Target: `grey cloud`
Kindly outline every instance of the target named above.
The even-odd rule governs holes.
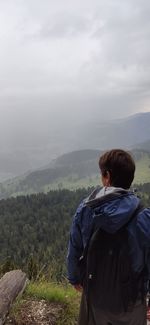
[[[110,93],[109,91],[119,92],[128,94],[132,91],[143,92],[147,91],[147,85],[149,84],[150,48],[149,44],[150,28],[150,22],[149,18],[150,10],[150,3],[147,1],[142,2],[138,1],[123,2],[117,1],[110,1],[100,7],[95,16],[95,31],[91,34],[91,38],[96,40],[99,46],[97,50],[82,67],[80,71],[81,75],[81,79],[85,79],[99,88],[99,91]]]
[[[150,3],[146,1],[140,2],[136,1],[124,2],[118,2],[120,3],[114,1],[114,6],[106,17],[103,27],[97,29],[93,36],[101,40],[104,51],[103,53],[105,58],[104,59],[105,61],[109,61],[111,65],[117,66],[120,64],[126,66],[130,65],[145,66],[145,64],[149,63],[150,53],[149,41],[150,33],[150,22],[149,18],[150,10]]]
[[[110,115],[121,115],[140,110],[145,104],[150,102],[149,93],[150,76],[149,72],[150,60],[150,47],[149,43],[150,29],[150,1],[131,0],[123,1],[116,0],[94,1],[55,1],[45,0],[44,3],[38,0],[22,1],[14,0],[13,2],[7,1],[2,11],[6,19],[0,21],[0,30],[7,30],[7,39],[4,34],[0,39],[1,52],[0,57],[0,66],[1,72],[0,83],[1,91],[0,98],[1,106],[10,107],[26,107],[26,99],[30,107],[37,104],[39,111],[45,106],[51,111],[55,108],[57,112],[63,110],[66,118],[69,110],[78,112],[81,119],[83,119],[85,110],[91,115],[92,110],[99,111],[99,116]],[[11,16],[7,6],[11,4],[13,9]],[[121,102],[120,97],[124,102],[123,108],[119,108]],[[9,100],[9,96],[13,96],[13,101]],[[111,114],[109,112],[111,105]]]
[[[87,17],[83,17],[79,15],[72,15],[74,14],[67,15],[63,14],[59,14],[52,17],[51,16],[51,20],[44,24],[39,31],[38,36],[42,38],[70,38],[75,37],[80,35],[80,36],[89,30],[90,30],[90,21]]]

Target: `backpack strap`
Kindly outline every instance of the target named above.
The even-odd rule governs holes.
[[[134,218],[137,217],[137,216],[144,208],[143,204],[140,202],[142,201],[140,201],[137,207],[133,213],[130,218],[127,222],[127,223],[124,224],[123,227],[127,227]]]

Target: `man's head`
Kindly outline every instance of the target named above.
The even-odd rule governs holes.
[[[100,158],[99,162],[99,166],[101,171],[102,177],[102,181],[104,186],[111,186],[120,187],[126,189],[130,188],[132,182],[134,178],[135,168],[135,163],[133,159],[129,153],[123,150],[119,149],[114,149],[104,153]]]

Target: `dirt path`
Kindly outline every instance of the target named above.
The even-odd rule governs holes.
[[[55,303],[48,303],[44,300],[36,301],[38,300],[25,300],[21,306],[20,310],[14,314],[16,315],[14,316],[8,316],[7,321],[6,319],[5,325],[54,325],[57,323],[56,322],[60,316],[63,309],[64,308],[60,305]]]

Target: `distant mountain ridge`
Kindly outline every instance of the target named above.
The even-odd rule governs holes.
[[[97,160],[100,156],[102,152],[103,151],[97,150],[89,149],[86,149],[82,150],[77,150],[66,153],[58,157],[50,163],[47,167],[49,166],[50,167],[55,166],[55,167],[72,165],[79,164],[83,163],[83,162],[92,160],[97,158]]]
[[[90,132],[90,124],[88,129],[85,133],[84,142],[85,140],[85,136],[89,147],[93,148],[93,149],[97,147],[103,150],[109,149],[115,147],[128,148],[135,148],[137,144],[150,140],[150,112],[146,113],[142,113],[130,116],[126,118],[122,119],[115,120],[109,121],[105,123],[97,123],[92,130],[92,135]]]
[[[55,160],[48,166],[44,169],[38,170],[30,173],[19,178],[13,179],[0,185],[0,198],[6,198],[10,196],[26,195],[27,194],[43,192],[48,192],[49,190],[66,188],[69,189],[74,189],[91,186],[95,186],[99,185],[100,181],[100,177],[98,161],[103,152],[99,150],[91,150],[83,150],[71,152],[63,155],[59,157]],[[137,168],[135,179],[136,184],[150,182],[150,152],[145,150],[137,149],[132,151],[132,154],[136,162]]]

